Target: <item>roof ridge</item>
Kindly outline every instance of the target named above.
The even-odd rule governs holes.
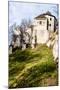
[[[47,13],[43,13],[39,15],[36,17],[34,18],[36,19],[41,18],[45,18],[45,15],[48,15],[54,17],[55,19],[57,18],[53,15],[52,15],[50,11],[45,12]]]

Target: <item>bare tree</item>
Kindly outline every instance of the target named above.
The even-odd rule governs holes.
[[[32,22],[31,22],[30,18],[29,20],[23,19],[22,18],[21,24],[21,28],[24,32],[28,26],[29,27],[30,27]]]

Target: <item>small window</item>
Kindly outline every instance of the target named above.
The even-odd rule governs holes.
[[[51,26],[51,24],[48,25]]]
[[[42,21],[40,21],[40,24],[42,24]]]
[[[49,19],[52,20],[52,18]]]

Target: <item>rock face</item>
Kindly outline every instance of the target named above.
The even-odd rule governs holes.
[[[54,60],[57,60],[58,58],[58,35],[56,35],[55,40],[53,47],[53,54]]]
[[[16,41],[14,43],[14,49],[16,47],[20,47],[20,36],[17,36]]]
[[[22,50],[25,50],[26,48],[26,44],[22,44]]]
[[[20,44],[20,38],[21,40],[20,35],[21,33],[19,28],[15,28],[17,29],[13,29],[13,39],[11,45],[12,43],[13,48],[20,47],[21,42]]]
[[[14,35],[18,35],[17,36],[21,34],[20,30],[18,28],[14,30],[13,31]]]
[[[53,47],[55,40],[50,40],[50,38],[46,44],[48,47]]]
[[[58,34],[55,33],[57,32],[53,33],[52,34],[51,36],[50,34],[50,38],[46,44],[48,47],[52,47],[52,51],[55,62],[58,58]]]

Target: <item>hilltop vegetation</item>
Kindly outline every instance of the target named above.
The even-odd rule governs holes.
[[[18,49],[9,56],[9,88],[13,88],[18,87],[16,88],[28,87],[47,86],[53,86],[58,85],[58,77],[57,79],[58,75],[56,65],[56,64],[53,59],[52,50],[53,49],[49,48],[45,45],[40,45],[38,46],[34,49],[29,48],[23,51],[19,49]]]

